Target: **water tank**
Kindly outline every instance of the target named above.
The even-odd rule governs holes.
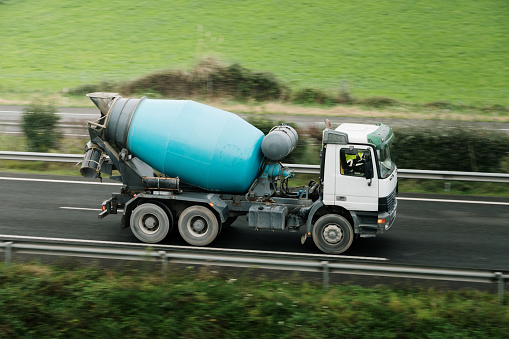
[[[298,141],[298,135],[294,128],[288,125],[282,124],[272,128],[265,138],[263,139],[262,146],[262,151],[265,156],[269,159],[273,161],[279,161],[287,156],[296,148]]]
[[[245,193],[259,173],[263,158],[261,145],[265,134],[235,114],[192,101],[186,100],[138,99],[127,99],[118,97],[106,117],[106,132],[105,139],[121,147],[127,148],[131,153],[158,171],[170,177],[179,177],[181,181],[208,190],[229,193]]]

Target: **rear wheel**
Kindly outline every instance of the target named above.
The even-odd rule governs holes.
[[[314,242],[319,249],[326,253],[333,254],[337,254],[342,253],[350,247],[354,238],[354,233],[351,225],[344,217],[334,214],[328,214],[321,217],[315,222],[312,233]]]
[[[211,243],[217,237],[219,230],[219,223],[214,213],[207,208],[202,206],[190,206],[183,211],[179,218],[178,224],[179,232],[184,240],[190,245],[199,246],[205,246]]]
[[[143,203],[135,208],[132,213],[130,219],[131,230],[138,239],[146,243],[157,243],[163,240],[168,234],[170,230],[170,221],[168,215],[163,208],[155,204],[149,203]]]

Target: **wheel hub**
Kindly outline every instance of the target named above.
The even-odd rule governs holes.
[[[194,235],[193,236],[197,237],[201,237],[205,234],[207,233],[208,227],[207,221],[201,217],[195,217],[190,220],[190,221],[188,225],[189,232]]]
[[[204,220],[202,219],[197,219],[193,221],[192,227],[194,231],[199,233],[203,231],[204,230],[206,226]]]
[[[340,242],[343,238],[343,232],[341,228],[337,225],[333,224],[329,225],[327,225],[324,229],[323,233],[323,237],[328,243],[335,244]]]
[[[156,220],[151,216],[149,217],[145,220],[145,226],[150,229],[154,228],[156,225]]]
[[[142,224],[143,228],[146,233],[152,233],[157,230],[159,226],[159,223],[158,218],[151,214],[146,214],[142,219]]]

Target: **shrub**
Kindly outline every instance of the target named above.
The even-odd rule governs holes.
[[[57,141],[61,138],[61,134],[56,129],[56,125],[60,118],[55,113],[56,111],[54,107],[50,105],[42,105],[35,103],[25,109],[22,120],[22,128],[27,140],[28,151],[45,152],[56,146]]]
[[[399,104],[400,103],[396,100],[391,98],[383,97],[368,97],[370,98],[363,99],[358,101],[359,104],[368,105],[366,106],[381,108],[389,106],[394,106]]]
[[[395,152],[396,162],[399,168],[433,170],[491,172],[499,172],[504,171],[504,165],[509,155],[509,136],[500,132],[490,130],[456,127],[435,126],[424,128],[405,128],[395,129]]]
[[[310,142],[319,145],[321,145],[323,137],[323,129],[320,129],[315,126],[309,126],[303,130],[303,134],[308,138],[310,139]]]
[[[247,120],[250,124],[254,126],[264,133],[265,135],[268,134],[271,129],[277,124],[273,121],[263,116],[255,115],[251,115]]]
[[[254,72],[238,64],[224,66],[214,60],[206,59],[191,71],[187,72],[167,70],[151,74],[119,86],[119,91],[125,95],[137,94],[149,91],[154,91],[165,97],[180,98],[185,98],[201,96],[231,98],[242,101],[252,99],[258,101],[277,100],[288,90],[273,74],[266,72]]]
[[[452,103],[445,101],[432,101],[434,102],[430,102],[423,105],[426,107],[428,107],[434,109],[450,109],[454,108],[454,105]]]
[[[496,113],[502,113],[504,114],[509,112],[509,107],[506,107],[502,105],[496,104],[492,105],[490,105],[481,107],[481,110],[485,112]]]
[[[305,88],[296,92],[293,99],[294,103],[301,104],[309,104],[330,105],[335,105],[335,100],[322,91],[310,88]]]

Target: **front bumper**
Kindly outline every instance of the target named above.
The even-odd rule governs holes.
[[[391,211],[387,212],[379,213],[378,216],[378,233],[382,233],[390,229],[394,222],[396,218],[397,212],[397,200],[396,200],[393,207]]]

